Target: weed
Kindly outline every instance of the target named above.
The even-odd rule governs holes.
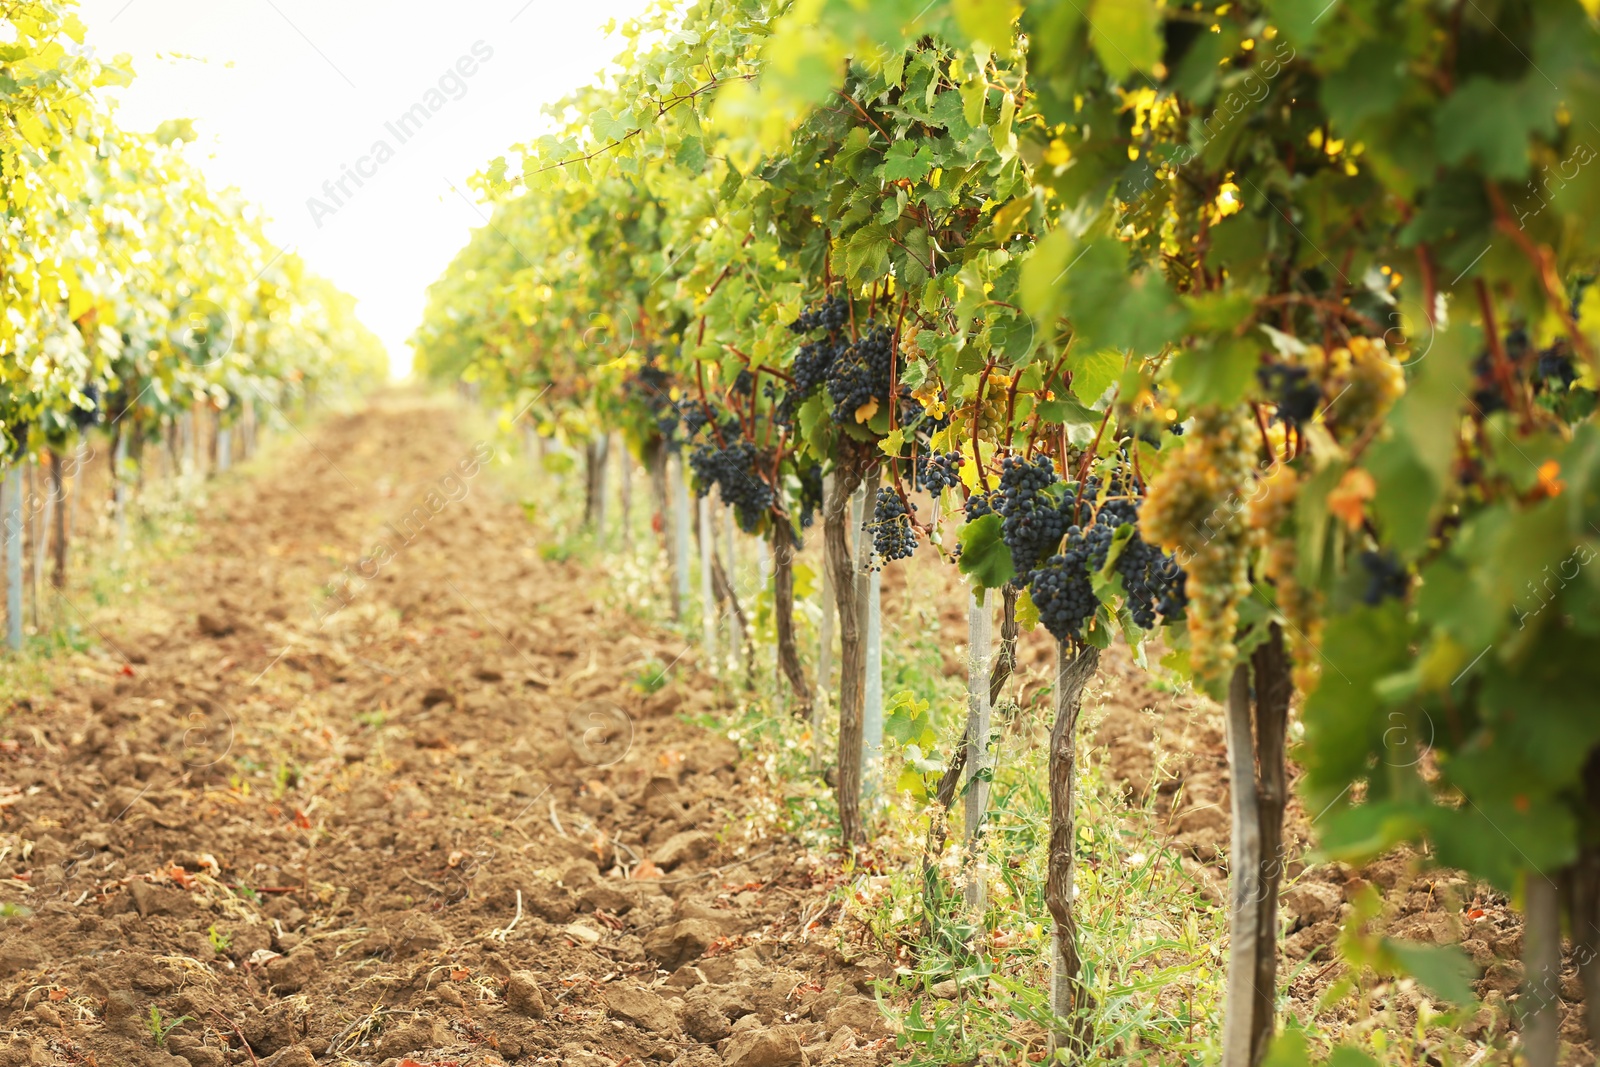
[[[657,659],[651,659],[640,672],[633,682],[634,689],[646,694],[653,694],[664,688],[668,681],[667,668]]]
[[[191,1016],[185,1015],[169,1020],[165,1020],[159,1006],[151,1004],[146,1022],[146,1026],[158,1048],[165,1048],[169,1034],[186,1023],[193,1020]]]

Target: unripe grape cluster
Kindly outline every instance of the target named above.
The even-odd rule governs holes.
[[[1242,410],[1209,408],[1195,415],[1194,432],[1151,483],[1139,523],[1143,537],[1174,554],[1187,574],[1188,628],[1192,639],[1191,664],[1197,675],[1209,679],[1221,678],[1238,657],[1234,641],[1240,601],[1251,594],[1249,575],[1250,552],[1257,540],[1256,533],[1240,514],[1254,484],[1253,446],[1255,428]]]
[[[1306,363],[1321,380],[1324,394],[1331,398],[1325,409],[1325,416],[1339,441],[1349,442],[1363,435],[1371,423],[1384,417],[1405,389],[1404,371],[1381,339],[1355,337],[1346,346],[1327,351],[1317,344],[1307,348]]]
[[[1264,576],[1273,583],[1277,605],[1291,625],[1288,638],[1295,661],[1295,685],[1303,694],[1313,692],[1320,677],[1320,645],[1322,624],[1320,592],[1302,585],[1298,578],[1298,533],[1294,518],[1301,483],[1299,471],[1285,464],[1281,464],[1262,480],[1248,507],[1248,521],[1265,543],[1262,568]]]

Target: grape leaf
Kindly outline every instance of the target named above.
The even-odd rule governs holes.
[[[1097,425],[1101,417],[1099,413],[1070,398],[1040,401],[1036,409],[1041,422],[1045,424],[1086,425]],[[1117,365],[1120,371],[1120,359]]]
[[[1185,404],[1231,406],[1243,397],[1254,379],[1254,373],[1259,361],[1259,345],[1245,338],[1222,336],[1208,343],[1196,344],[1181,351],[1172,359],[1171,374]]]
[[[1135,70],[1152,72],[1162,56],[1161,20],[1159,10],[1153,0],[1094,0],[1088,14],[1091,42],[1104,67],[1114,78],[1123,79]]]
[[[1100,399],[1121,374],[1125,363],[1123,354],[1114,350],[1085,351],[1081,350],[1068,356],[1066,366],[1072,376],[1071,392],[1083,404],[1092,406]],[[1090,421],[1097,424],[1100,416],[1096,415]]]
[[[1366,43],[1352,55],[1344,67],[1325,76],[1321,88],[1321,99],[1335,130],[1347,135],[1368,117],[1386,113],[1399,102],[1407,82],[1406,53],[1397,41],[1377,40]]]
[[[980,42],[999,54],[1010,54],[1013,36],[1012,24],[1020,11],[1020,6],[1012,0],[952,0],[951,7],[961,31],[972,41]]]
[[[961,550],[958,569],[968,575],[983,589],[1000,588],[1013,579],[1016,574],[1009,549],[1001,538],[1002,519],[997,515],[989,514],[963,525],[958,538]]]
[[[1477,976],[1477,969],[1458,945],[1431,945],[1389,938],[1382,940],[1383,948],[1392,955],[1399,967],[1443,999],[1458,1005],[1472,1004],[1476,999],[1470,984]]]
[[[700,173],[704,168],[708,157],[701,138],[696,136],[690,136],[683,139],[675,156],[675,163],[694,173]]]
[[[1529,139],[1534,132],[1551,139],[1557,132],[1556,108],[1560,103],[1559,91],[1541,74],[1534,74],[1512,85],[1475,75],[1448,97],[1436,110],[1434,126],[1437,149],[1447,163],[1460,164],[1475,156],[1489,179],[1518,180],[1526,175],[1531,161]]]
[[[926,143],[920,144],[910,141],[899,141],[890,146],[884,161],[875,171],[878,176],[888,181],[906,180],[921,181],[931,172],[934,164],[932,151]]]
[[[1031,633],[1038,627],[1040,620],[1039,609],[1032,599],[1027,587],[1025,586],[1018,590],[1015,612],[1015,618],[1019,628],[1023,631]]]

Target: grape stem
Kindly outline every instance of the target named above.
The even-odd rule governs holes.
[[[1485,182],[1485,188],[1496,215],[1497,225],[1510,236],[1534,266],[1548,301],[1560,320],[1575,348],[1591,367],[1600,367],[1600,359],[1570,314],[1550,248],[1537,245],[1510,216],[1498,187],[1492,182]]]
[[[1038,392],[1041,399],[1048,393],[1056,375],[1060,373],[1069,353],[1072,339],[1070,335],[1062,353],[1040,385]],[[1034,450],[1038,443],[1037,432],[1040,419],[1037,403],[1028,428],[1028,444],[1025,454],[1025,459],[1031,462]]]
[[[1512,368],[1501,337],[1495,317],[1492,299],[1482,276],[1475,279],[1475,287],[1478,299],[1494,376],[1508,408],[1518,411],[1521,418],[1522,432],[1526,434],[1532,431],[1532,419],[1524,397],[1515,387]]]
[[[1353,309],[1331,301],[1306,294],[1294,293],[1283,293],[1261,298],[1259,304],[1266,306],[1300,304],[1314,308],[1326,314],[1344,318],[1359,325],[1375,335],[1381,336],[1384,332],[1384,327],[1372,318]]]
[[[704,369],[704,361],[696,358],[697,385],[702,409],[719,447],[725,450],[728,445],[722,436],[721,429],[713,415],[706,393]],[[702,316],[701,324],[703,332],[704,320]]]
[[[1081,519],[1082,499],[1082,488],[1087,480],[1090,465],[1097,451],[1120,393],[1120,382],[1116,387],[1104,413],[1101,423],[1090,446],[1081,459],[1077,479],[1079,490],[1074,495],[1074,520],[1077,525]]]
[[[1021,372],[1014,369],[1010,384],[1007,390],[1006,427],[1005,448],[1010,451],[1014,433],[1013,417],[1014,418],[1016,394],[1020,383]]]
[[[1270,464],[1275,465],[1278,459],[1275,449],[1272,447],[1264,414],[1261,405],[1253,403],[1251,406],[1260,432],[1263,452]]]
[[[1417,253],[1419,268],[1423,283],[1424,313],[1430,328],[1435,326],[1435,309],[1437,301],[1437,282],[1430,249],[1427,243],[1418,243]]]
[[[986,385],[994,364],[992,357],[986,363],[980,375],[973,407],[972,426],[974,457],[980,486],[985,493],[990,490],[982,460],[979,433],[980,417]]]
[[[889,406],[888,417],[889,430],[892,435],[897,428],[898,400],[898,366],[900,355],[900,339],[904,321],[908,294],[902,291],[899,311],[893,336],[891,340],[889,394],[887,400]],[[890,456],[890,472],[897,495],[905,502],[906,496],[900,473],[898,456]],[[913,465],[915,461],[915,437],[913,433]]]
[[[855,99],[841,89],[836,91],[839,97],[852,105],[860,115],[878,131],[891,145],[896,140],[888,134],[883,129],[865,110]]]

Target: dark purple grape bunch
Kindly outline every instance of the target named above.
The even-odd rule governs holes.
[[[1262,387],[1271,397],[1276,407],[1275,420],[1296,429],[1313,419],[1322,405],[1322,391],[1319,385],[1311,379],[1309,368],[1282,364],[1271,364],[1258,368],[1257,377]]]
[[[799,336],[821,330],[831,334],[839,332],[849,320],[850,311],[848,302],[837,295],[831,295],[803,311],[795,321],[789,324],[789,330]]]
[[[874,550],[871,569],[879,569],[888,562],[911,557],[918,546],[910,512],[915,510],[915,505],[910,505],[910,509],[894,487],[884,486],[877,490],[872,521],[865,525],[873,534]]]
[[[869,326],[857,340],[836,355],[828,368],[825,385],[834,405],[831,418],[837,423],[852,423],[857,421],[857,413],[876,401],[880,403],[888,397],[893,362],[895,358],[893,338],[890,330],[884,326]]]
[[[947,489],[955,488],[960,484],[959,467],[966,461],[959,451],[918,453],[915,480],[918,487],[936,495]]]

